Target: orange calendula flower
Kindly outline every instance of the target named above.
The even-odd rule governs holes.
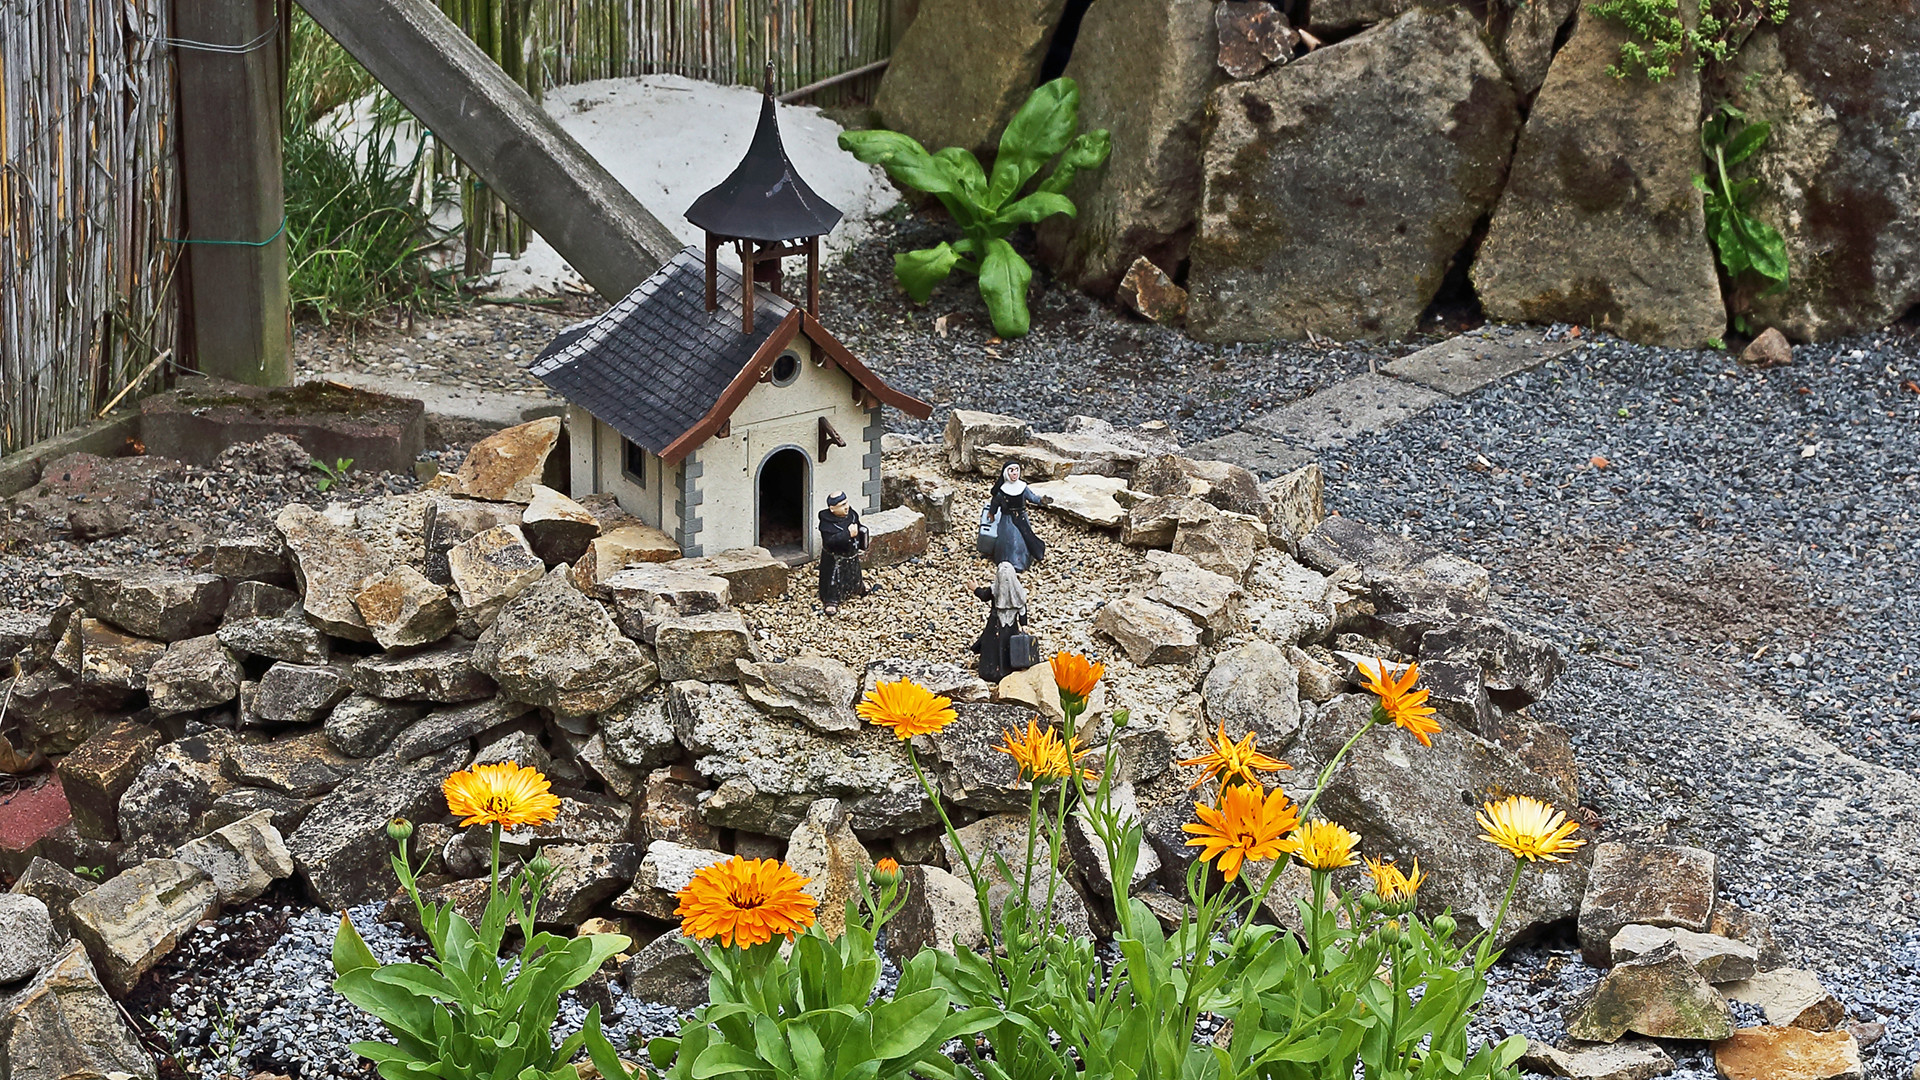
[[[1237,742],[1231,741],[1220,723],[1217,736],[1209,740],[1210,750],[1198,757],[1181,761],[1180,766],[1200,766],[1204,773],[1190,785],[1190,791],[1213,779],[1218,779],[1223,786],[1234,780],[1257,787],[1263,783],[1254,773],[1292,769],[1290,764],[1257,751],[1255,733],[1251,732]]]
[[[875,862],[872,876],[875,881],[883,886],[897,884],[901,877],[901,870],[897,861],[890,857],[883,857]]]
[[[1426,876],[1419,866],[1417,858],[1413,861],[1411,874],[1403,873],[1393,862],[1367,858],[1365,862],[1367,871],[1374,881],[1375,894],[1389,910],[1399,906],[1410,906]]]
[[[1091,661],[1081,653],[1059,652],[1051,660],[1052,673],[1057,687],[1062,694],[1080,702],[1088,700],[1104,673],[1104,664]]]
[[[1074,735],[1070,746],[1062,741],[1052,727],[1041,729],[1034,720],[1029,719],[1025,733],[1017,740],[1012,731],[1003,731],[1003,744],[993,748],[1012,757],[1019,768],[1022,778],[1030,781],[1061,780],[1072,775],[1081,756],[1079,735]],[[1092,772],[1083,769],[1082,776],[1092,777]]]
[[[1418,664],[1410,664],[1400,676],[1389,674],[1384,660],[1358,666],[1363,687],[1378,696],[1380,708],[1388,720],[1412,734],[1425,746],[1431,746],[1431,735],[1442,730],[1435,717],[1435,709],[1425,704],[1431,693],[1426,689],[1413,690],[1419,674]]]
[[[1293,852],[1312,870],[1327,871],[1355,864],[1354,853],[1360,840],[1360,836],[1333,822],[1317,819],[1303,823],[1291,838],[1294,844]]]
[[[550,792],[550,783],[538,770],[509,762],[483,765],[451,774],[442,785],[449,810],[466,826],[478,824],[497,825],[507,829],[553,822],[558,812],[561,800]]]
[[[1287,836],[1298,822],[1298,811],[1278,787],[1268,794],[1256,785],[1231,785],[1222,790],[1218,808],[1196,803],[1195,814],[1199,822],[1184,824],[1182,830],[1192,835],[1185,845],[1202,848],[1199,857],[1203,862],[1218,859],[1216,865],[1228,883],[1236,880],[1245,862],[1275,859],[1293,848]]]
[[[902,741],[917,735],[937,733],[957,718],[950,698],[936,695],[908,678],[892,682],[881,682],[866,694],[856,710],[860,716],[877,725],[893,729]]]
[[[1579,827],[1577,822],[1568,821],[1563,813],[1536,799],[1515,794],[1498,803],[1488,802],[1476,816],[1477,823],[1486,831],[1478,837],[1502,848],[1521,860],[1565,862],[1564,856],[1586,844],[1585,840],[1571,839],[1571,834]]]
[[[699,870],[687,887],[676,893],[683,932],[696,939],[718,939],[723,946],[736,944],[743,948],[768,942],[775,936],[790,938],[814,924],[817,900],[803,890],[810,880],[777,859],[749,860],[738,857]]]

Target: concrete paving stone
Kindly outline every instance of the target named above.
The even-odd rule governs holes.
[[[1389,375],[1456,397],[1475,391],[1497,380],[1533,369],[1579,345],[1578,339],[1548,341],[1537,327],[1460,335],[1388,363],[1382,369]]]
[[[1354,376],[1282,408],[1255,415],[1243,425],[1243,432],[1268,436],[1307,450],[1324,451],[1340,449],[1361,435],[1386,429],[1446,399],[1442,393],[1379,374],[1370,373]]]
[[[1196,460],[1218,460],[1240,465],[1265,478],[1282,475],[1315,460],[1315,453],[1291,441],[1245,431],[1235,431],[1188,447],[1183,453]]]

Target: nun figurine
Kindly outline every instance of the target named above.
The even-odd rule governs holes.
[[[868,544],[868,535],[844,492],[837,491],[828,496],[826,508],[818,513],[818,526],[821,537],[819,597],[826,616],[837,615],[841,601],[866,595],[872,591],[863,584],[860,558]]]
[[[1030,524],[1027,511],[1029,505],[1051,506],[1054,499],[1036,494],[1023,482],[1020,464],[1007,462],[991,492],[990,507],[1001,514],[993,558],[997,563],[1011,564],[1016,572],[1024,572],[1034,563],[1044,559],[1047,547],[1035,534]]]
[[[991,683],[997,683],[1016,670],[1010,652],[1011,639],[1020,632],[1027,618],[1027,605],[1024,591],[1012,563],[1000,562],[997,566],[992,586],[975,588],[973,595],[991,604],[985,627],[972,647],[979,655],[977,669],[981,678]]]

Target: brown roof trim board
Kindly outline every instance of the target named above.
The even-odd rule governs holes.
[[[827,357],[881,402],[918,419],[926,419],[932,412],[932,405],[888,386],[804,309],[795,307],[786,316],[701,419],[663,449],[659,456],[667,464],[677,464],[717,433],[752,390],[770,370],[775,360],[800,332],[826,353]]]

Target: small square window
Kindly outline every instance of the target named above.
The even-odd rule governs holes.
[[[623,440],[624,450],[624,471],[628,477],[640,487],[646,487],[646,462],[649,455],[644,448],[628,440]]]

